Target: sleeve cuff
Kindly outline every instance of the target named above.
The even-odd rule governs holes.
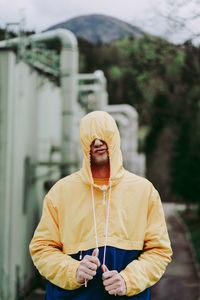
[[[68,289],[72,289],[71,290],[79,288],[84,285],[84,283],[82,284],[77,281],[76,276],[77,270],[80,264],[80,261],[78,261],[74,259],[72,259],[74,260],[70,262],[68,266],[68,283],[69,281]]]
[[[133,294],[131,292],[131,287],[130,282],[125,270],[124,270],[120,272],[120,274],[124,280],[126,285],[126,296],[132,296]]]

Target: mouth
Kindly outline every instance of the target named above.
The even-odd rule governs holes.
[[[106,152],[108,150],[106,149],[99,149],[94,152],[101,154],[102,154]]]

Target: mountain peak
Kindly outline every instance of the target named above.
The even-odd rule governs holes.
[[[108,44],[116,40],[126,37],[130,36],[134,36],[135,38],[139,38],[143,36],[144,32],[137,27],[134,26],[117,18],[100,14],[88,14],[90,15],[85,15],[73,18],[64,22],[51,26],[46,30],[50,30],[60,28],[64,28],[69,30],[73,32],[76,36],[84,39],[92,43],[97,43],[99,42],[104,44]]]

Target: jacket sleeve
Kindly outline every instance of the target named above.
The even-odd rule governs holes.
[[[82,285],[77,282],[76,277],[76,272],[80,263],[80,262],[74,259],[70,256],[62,252],[62,244],[60,240],[59,228],[57,212],[56,207],[54,207],[52,201],[47,195],[44,200],[42,217],[38,226],[35,231],[34,235],[29,247],[33,262],[36,267],[42,276],[43,276],[54,284],[62,288],[72,290],[80,287]]]
[[[147,224],[145,236],[144,241],[143,251],[137,260],[133,260],[125,269],[120,272],[125,281],[127,289],[126,296],[131,296],[139,293],[156,283],[160,279],[164,272],[168,263],[171,261],[172,250],[171,249],[169,238],[166,226],[164,214],[160,198],[158,193],[153,187],[151,194],[149,198],[149,206],[147,218]]]

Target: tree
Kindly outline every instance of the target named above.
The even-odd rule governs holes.
[[[191,40],[194,44],[198,45],[200,42],[200,0],[189,0],[191,1],[183,0],[158,0],[154,2],[154,10],[157,17],[157,22],[161,22],[163,25],[163,31],[162,36],[176,43],[180,43],[182,41]]]
[[[139,114],[140,127],[145,128],[146,135],[140,145],[146,145],[142,150],[146,152],[147,160],[147,176],[154,184],[158,189],[163,199],[169,200],[175,194],[185,202],[198,201],[199,188],[196,182],[196,178],[199,180],[198,164],[200,159],[199,146],[199,142],[200,138],[196,131],[199,130],[200,115],[199,110],[200,106],[199,102],[200,89],[199,85],[200,71],[200,49],[188,42],[183,45],[175,45],[164,40],[150,35],[147,35],[140,39],[123,39],[109,45],[101,45],[101,47],[94,47],[92,54],[93,68],[103,70],[108,81],[109,104],[127,103],[136,108]],[[191,173],[195,174],[195,180],[192,180]],[[87,65],[84,72],[90,71]],[[87,54],[91,56],[91,52]],[[87,63],[87,59],[83,60]]]

